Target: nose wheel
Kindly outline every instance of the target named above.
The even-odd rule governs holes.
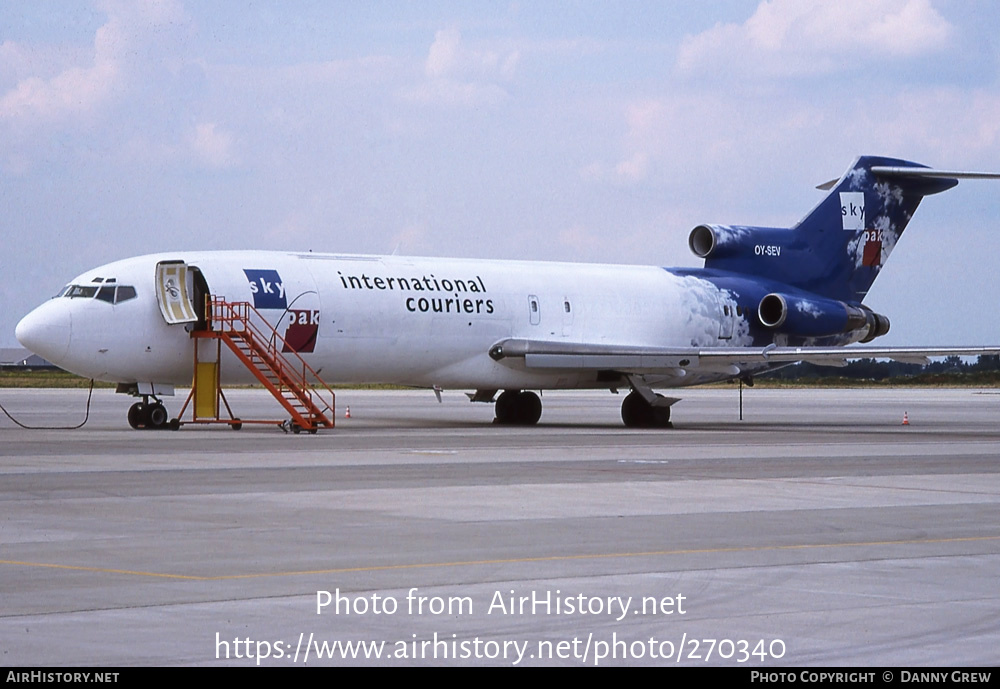
[[[134,429],[159,430],[173,427],[169,420],[169,416],[163,404],[154,398],[151,403],[146,396],[143,401],[134,403],[129,409],[127,416],[129,425]]]
[[[145,409],[146,405],[141,402],[136,402],[129,408],[127,416],[129,425],[134,429],[144,428],[145,424],[146,414]]]

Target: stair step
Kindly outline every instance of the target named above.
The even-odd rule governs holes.
[[[264,318],[260,324],[250,317],[258,312],[247,302],[228,303],[215,298],[213,302],[213,332],[217,338],[225,340],[230,347],[239,354],[278,400],[306,427],[333,426],[332,420],[326,417],[326,413],[333,414],[333,408],[322,395],[315,395],[306,373],[306,366],[297,367],[291,364],[280,351],[283,342],[275,329],[270,329]],[[319,384],[326,386],[317,378]]]

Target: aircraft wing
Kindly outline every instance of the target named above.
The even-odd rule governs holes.
[[[837,347],[783,347],[772,345],[764,347],[682,347],[666,348],[574,343],[517,339],[508,339],[496,343],[488,353],[497,362],[508,358],[522,358],[527,368],[587,370],[612,370],[637,374],[674,373],[695,369],[718,371],[729,369],[734,376],[740,373],[742,365],[807,362],[825,366],[845,366],[848,360],[867,358],[888,359],[908,363],[927,364],[930,357],[1000,355],[1000,347],[875,347],[859,346]]]

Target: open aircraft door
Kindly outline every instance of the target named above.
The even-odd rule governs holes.
[[[205,297],[208,293],[207,283],[197,267],[189,266],[182,261],[160,261],[156,267],[156,296],[162,316],[167,323],[172,325],[179,324],[194,323],[205,324]]]
[[[171,325],[187,324],[187,330],[207,330],[207,299],[210,293],[207,283],[199,268],[191,266],[180,260],[158,262],[156,268],[156,294],[161,314],[166,322]],[[220,348],[218,342],[198,339],[192,342],[196,349],[191,395],[194,399],[194,418],[219,417],[220,365]]]

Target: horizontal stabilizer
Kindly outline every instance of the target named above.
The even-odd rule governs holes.
[[[1000,179],[1000,173],[968,171],[955,171],[935,170],[930,168],[910,167],[878,166],[873,166],[869,169],[874,175],[886,177],[913,178],[958,179]],[[828,191],[834,188],[841,179],[836,178],[815,187],[820,190]]]
[[[1000,173],[965,171],[954,171],[936,170],[929,168],[907,167],[874,166],[869,169],[873,174],[879,176],[911,178],[969,179],[1000,179]]]

